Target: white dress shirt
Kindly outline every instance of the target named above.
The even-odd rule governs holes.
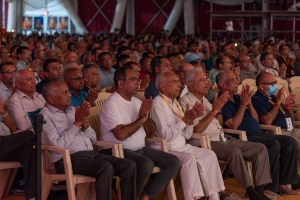
[[[71,154],[81,151],[93,151],[93,146],[96,142],[96,134],[94,130],[90,126],[86,129],[79,129],[78,126],[74,125],[75,117],[75,108],[71,106],[67,107],[64,112],[48,104],[41,110],[40,114],[43,114],[44,118],[46,122],[43,126],[42,139],[42,144],[47,145],[70,149],[69,150]],[[50,160],[54,163],[60,160],[64,156],[60,153],[54,152],[47,152]]]
[[[150,112],[152,120],[156,123],[156,131],[155,133],[157,137],[167,139],[168,141],[169,150],[180,151],[184,151],[186,144],[186,140],[191,138],[193,131],[193,125],[188,125],[183,121],[181,117],[177,115],[180,113],[175,102],[178,104],[182,115],[184,115],[182,109],[176,99],[172,100],[164,95],[163,96],[167,101],[173,109],[173,112],[166,102],[158,95],[153,101],[151,112]],[[156,149],[161,147],[160,145],[155,143],[150,146]],[[177,114],[173,113],[174,110]]]
[[[142,58],[142,53],[140,53],[135,50],[134,52],[136,55],[138,63],[139,61],[140,63],[140,61]]]
[[[225,143],[226,139],[224,136],[223,128],[222,127],[219,123],[218,119],[214,118],[213,119],[204,131],[202,131],[202,134],[205,134],[210,136],[210,140],[213,141],[219,141],[221,137]],[[182,97],[179,101],[181,104],[184,111],[184,113],[186,109],[186,105],[189,104],[189,108],[191,109],[195,104],[196,102],[200,102],[199,101],[190,91]],[[199,117],[194,120],[194,122],[193,126],[194,126],[198,125],[201,120],[212,110],[212,105],[204,96],[202,99],[202,103],[204,106],[205,107],[204,116]]]
[[[32,99],[23,93],[19,90],[17,90],[9,99],[7,103],[7,111],[10,116],[14,121],[16,125],[19,130],[33,130],[32,124],[28,115],[28,112],[32,112],[44,107],[45,105],[45,101],[42,95],[35,92],[33,94],[33,99]]]
[[[122,144],[123,148],[135,151],[141,149],[145,146],[145,141],[146,133],[143,126],[142,126],[133,134],[122,141],[118,140],[115,136],[111,130],[115,128],[116,126],[121,125],[127,125],[132,123],[139,118],[139,112],[141,105],[142,101],[136,98],[137,97],[132,97],[130,101],[125,100],[119,93],[114,92],[104,103],[101,108],[99,116],[100,118],[100,140],[105,141],[120,143]]]
[[[12,92],[13,91],[9,89],[4,85],[2,81],[0,81],[0,94],[3,99],[2,102],[6,100],[11,96]]]

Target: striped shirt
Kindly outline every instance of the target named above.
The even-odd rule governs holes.
[[[107,73],[103,71],[101,67],[96,68],[98,69],[100,77],[99,83],[99,87],[101,87],[101,89],[115,85],[114,84],[114,72],[117,70],[113,68],[110,68],[110,74],[107,74]]]

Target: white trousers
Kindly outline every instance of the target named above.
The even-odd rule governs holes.
[[[207,149],[196,147],[186,144],[184,148],[177,151],[171,150],[170,149],[170,153],[177,156],[181,162],[182,166],[180,173],[184,194],[185,200],[191,200],[198,199],[204,196],[209,196],[225,189],[223,180],[218,161],[216,154],[212,151]]]

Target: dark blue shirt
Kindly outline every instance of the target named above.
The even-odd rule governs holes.
[[[258,114],[259,118],[266,114],[272,109],[274,105],[268,101],[271,100],[275,103],[276,102],[276,98],[274,95],[270,96],[270,98],[266,96],[259,91],[257,91],[252,97],[251,101],[252,101],[253,106],[256,110]],[[280,127],[285,129],[287,128],[285,120],[286,116],[287,118],[291,118],[291,117],[285,108],[285,107],[281,102],[281,107],[282,107],[285,113],[285,115],[283,114],[281,110],[279,110],[277,115],[271,125],[280,126]]]
[[[243,119],[237,130],[241,130],[246,131],[247,138],[248,137],[249,137],[256,133],[260,131],[261,129],[258,123],[250,114],[248,110],[249,109],[245,109]],[[241,105],[241,101],[239,96],[235,94],[233,97],[235,101],[235,103],[233,102],[228,98],[228,102],[224,105],[222,109],[223,123],[224,128],[228,128],[225,124],[228,120],[234,117],[239,109],[240,105]],[[237,135],[233,135],[233,137],[238,138],[238,136]],[[219,93],[219,97],[221,94],[222,93]]]
[[[88,93],[81,91],[78,92],[78,97],[76,97],[74,93],[70,90],[69,91],[71,95],[71,106],[76,107],[81,106],[81,105],[88,95]]]
[[[160,94],[159,93],[159,92],[155,84],[156,80],[156,77],[154,77],[154,79],[148,86],[145,91],[145,94],[144,95],[146,99],[149,99],[152,95],[152,99],[153,99]]]
[[[36,92],[39,92],[37,93],[42,94],[42,89],[44,85],[48,82],[47,78],[46,77],[45,79],[39,82],[36,86]]]
[[[90,90],[92,92],[85,84],[84,87],[82,90],[83,92],[88,93]]]

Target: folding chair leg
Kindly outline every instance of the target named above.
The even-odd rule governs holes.
[[[178,196],[181,191],[182,187],[182,185],[180,173],[178,173],[176,183],[175,181],[175,186],[176,196]]]
[[[168,197],[169,200],[177,200],[175,189],[173,179],[168,183],[167,187]]]
[[[14,168],[10,170],[8,181],[7,180],[6,187],[4,192],[4,196],[2,197],[6,198],[8,197],[10,190],[10,189],[15,178],[19,168]]]
[[[90,184],[89,182],[87,183],[82,183],[77,185],[77,200],[84,200],[89,198],[87,197]]]
[[[10,173],[11,169],[1,169],[0,172],[0,178],[1,176],[0,183],[0,199],[4,198],[5,188],[6,190],[6,184],[9,178]]]

